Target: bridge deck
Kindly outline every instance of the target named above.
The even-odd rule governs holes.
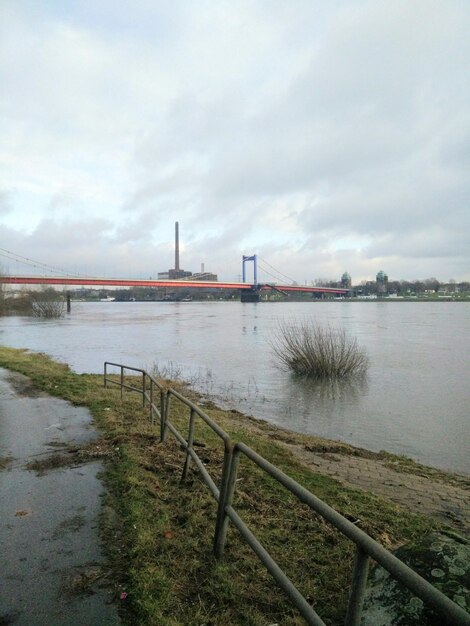
[[[164,280],[115,278],[81,277],[21,276],[0,276],[0,283],[22,285],[52,285],[75,286],[79,287],[86,286],[131,287],[159,287],[182,288],[207,288],[252,290],[256,288],[260,290],[269,290],[274,288],[279,291],[292,292],[323,293],[331,293],[341,295],[347,294],[350,290],[342,288],[312,287],[295,285],[261,284],[255,285],[250,283],[182,280]]]

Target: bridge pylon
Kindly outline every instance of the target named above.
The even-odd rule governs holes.
[[[257,256],[255,253],[254,255],[242,256],[242,277],[243,283],[246,283],[246,262],[253,262],[253,284],[250,290],[246,289],[240,290],[240,298],[242,303],[249,302],[251,303],[260,301],[260,288],[257,281]]]
[[[240,301],[243,303],[247,303],[260,302],[260,289],[258,286],[254,286],[250,289],[246,289],[240,290]]]
[[[253,283],[256,287],[257,283],[257,256],[256,254],[249,256],[242,255],[242,280],[245,284],[246,280],[246,262],[253,262]]]

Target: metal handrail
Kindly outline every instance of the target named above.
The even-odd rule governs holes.
[[[123,390],[125,389],[142,394],[143,408],[147,402],[149,406],[149,419],[153,425],[155,422],[155,415],[161,421],[165,412],[165,388],[151,375],[143,369],[111,362],[104,362],[104,388],[109,384],[120,386],[121,396],[121,400],[123,397]],[[128,370],[141,373],[142,375],[142,386],[141,388],[125,383],[124,374],[124,370]],[[116,367],[120,369],[120,377],[119,382],[108,377],[108,367]],[[157,388],[159,397],[160,404],[159,408],[154,401],[154,388]],[[147,378],[149,382],[149,386],[147,391]]]
[[[368,574],[370,557],[372,558],[425,603],[430,606],[444,619],[444,623],[454,626],[470,626],[470,614],[451,600],[363,531],[309,491],[246,445],[240,442],[234,444],[228,434],[196,405],[174,389],[168,388],[165,397],[161,395],[160,427],[162,443],[165,439],[167,431],[171,432],[186,451],[186,455],[181,480],[186,480],[191,458],[194,461],[202,477],[218,504],[217,518],[214,540],[214,553],[217,558],[223,557],[229,520],[233,524],[308,623],[313,626],[325,626],[324,622],[247,526],[233,507],[233,498],[235,492],[240,455],[244,455],[332,525],[356,545],[356,551],[345,626],[359,626]],[[195,421],[198,415],[224,442],[224,456],[219,489],[193,448]],[[106,361],[104,369],[105,387],[107,382],[121,386],[121,398],[123,388],[142,393],[144,406],[146,397],[145,376],[162,391],[162,386],[143,370]],[[190,408],[189,427],[187,441],[169,419],[169,414],[172,396]],[[142,390],[124,382],[124,369],[143,373]],[[120,382],[107,378],[107,365],[121,368]]]
[[[193,459],[202,477],[218,504],[214,542],[214,551],[217,555],[220,551],[218,543],[224,535],[219,531],[223,516],[223,505],[227,488],[233,450],[233,444],[229,435],[200,408],[174,389],[168,388],[166,397],[164,417],[162,421],[161,434],[161,442],[165,440],[167,430],[171,431],[186,451],[186,455],[181,480],[185,481],[189,468],[190,460]],[[219,489],[193,447],[196,416],[202,419],[223,442],[224,446],[222,469]],[[172,397],[176,398],[190,409],[189,427],[187,441],[183,436],[169,420],[169,415]]]
[[[229,435],[200,408],[174,389],[168,388],[165,395],[165,388],[143,369],[110,362],[104,362],[104,384],[106,388],[108,383],[120,386],[121,398],[123,397],[123,388],[143,394],[143,407],[147,398],[150,408],[150,420],[154,424],[154,412],[160,418],[160,437],[162,442],[166,439],[167,430],[171,432],[186,451],[186,455],[182,473],[181,481],[185,480],[189,471],[190,459],[194,461],[202,477],[218,504],[217,519],[214,537],[214,553],[218,552],[219,525],[222,518],[222,508],[223,499],[219,495],[226,492],[233,448],[233,444]],[[224,443],[224,450],[220,486],[218,487],[194,449],[193,444],[196,417],[200,417]],[[169,419],[169,415],[172,397],[176,398],[190,409],[188,438],[186,440]],[[134,371],[142,374],[142,388],[127,384],[124,379],[124,370]],[[108,366],[120,368],[120,377],[119,382],[108,377]],[[160,410],[153,404],[153,384],[160,390]],[[150,382],[149,394],[146,390],[146,377]]]
[[[230,519],[234,525],[293,602],[308,623],[317,626],[325,626],[323,622],[247,527],[232,506],[237,479],[239,461],[241,453],[263,470],[357,545],[357,549],[345,626],[358,626],[360,622],[370,556],[387,570],[391,575],[442,616],[447,624],[454,626],[468,626],[470,622],[470,615],[464,610],[355,525],[243,443],[239,442],[234,445],[231,468],[220,527],[220,532],[223,536],[218,542],[221,549],[220,556],[223,552],[228,521]]]

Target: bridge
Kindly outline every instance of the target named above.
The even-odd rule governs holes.
[[[132,287],[177,288],[195,289],[200,288],[239,290],[242,302],[259,302],[261,292],[275,291],[287,296],[293,292],[299,292],[315,294],[331,294],[339,296],[349,294],[349,288],[337,288],[302,286],[294,284],[288,285],[281,285],[273,283],[257,283],[257,262],[256,255],[251,256],[243,256],[243,282],[211,281],[180,279],[171,280],[167,279],[144,279],[73,276],[6,275],[0,275],[0,283],[12,285],[41,285],[82,287],[87,286],[114,287]],[[253,261],[254,273],[253,283],[247,282],[245,264]]]

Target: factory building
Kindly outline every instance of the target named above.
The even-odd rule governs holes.
[[[187,271],[180,268],[179,241],[179,223],[175,221],[175,267],[165,272],[158,272],[158,279],[163,280],[167,279],[172,280],[183,279],[190,280],[213,281],[218,281],[217,275],[204,271],[204,264],[201,265],[201,272],[193,274],[191,271]]]

